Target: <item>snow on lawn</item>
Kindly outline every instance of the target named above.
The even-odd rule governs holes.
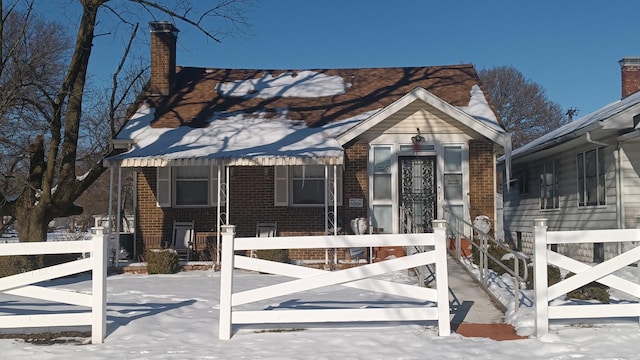
[[[305,324],[270,326],[236,326],[231,340],[218,340],[218,333],[220,272],[193,271],[169,275],[116,275],[108,277],[108,329],[105,343],[100,345],[58,345],[40,346],[13,339],[0,339],[0,351],[3,359],[63,359],[70,358],[95,359],[331,359],[416,359],[420,358],[449,359],[639,359],[637,343],[640,339],[638,324],[620,326],[556,327],[545,338],[498,342],[482,338],[465,338],[455,333],[448,337],[438,337],[435,322],[385,324],[381,323]],[[323,306],[359,307],[385,305],[407,301],[376,293],[339,287],[328,287],[286,298],[280,298],[258,304],[263,308],[293,307],[304,308]],[[285,277],[238,271],[235,281],[236,291],[283,281]],[[24,303],[17,302],[15,297],[0,294],[0,309],[6,314],[22,313],[30,306],[41,312],[51,312],[65,305],[36,306],[30,298]],[[86,276],[51,281],[47,285],[85,293],[90,291],[90,282]],[[525,303],[520,316],[510,316],[519,324],[532,322],[531,304]],[[415,282],[402,271],[385,276],[396,281]]]

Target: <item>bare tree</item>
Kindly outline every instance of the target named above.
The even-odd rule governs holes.
[[[114,136],[131,94],[136,95],[135,82],[145,76],[144,70],[127,72],[126,62],[138,33],[138,25],[141,20],[158,18],[167,19],[194,27],[211,40],[218,42],[227,34],[223,29],[210,30],[219,24],[212,20],[221,19],[226,29],[238,29],[246,26],[244,11],[252,3],[248,0],[186,1],[121,0],[77,0],[80,16],[75,25],[75,43],[64,57],[67,43],[62,42],[58,53],[48,52],[52,59],[15,70],[4,66],[6,59],[22,51],[22,44],[29,43],[29,34],[42,34],[44,31],[33,31],[34,0],[27,2],[22,12],[17,11],[16,4],[26,2],[15,0],[7,9],[1,7],[2,63],[0,78],[17,76],[18,90],[23,90],[24,72],[30,71],[37,74],[33,77],[42,81],[26,81],[36,89],[37,96],[30,98],[19,93],[6,99],[18,99],[17,103],[9,106],[10,111],[0,114],[1,121],[6,121],[7,129],[21,121],[31,126],[31,132],[17,132],[15,142],[21,145],[23,158],[14,165],[9,163],[7,168],[22,168],[21,178],[12,182],[12,190],[0,193],[0,215],[17,219],[21,241],[42,241],[46,239],[47,224],[55,218],[81,214],[83,209],[74,202],[105,170],[100,161],[109,151],[103,136],[99,134],[93,139],[87,135],[88,124],[109,124],[107,137]],[[99,36],[111,36],[111,31],[97,32],[101,19],[109,17],[116,20],[110,25],[115,31],[123,27],[129,32],[128,40],[122,44],[122,60],[115,69],[106,112],[92,112],[89,117],[84,114],[83,107],[91,103],[86,100],[91,97],[88,67],[95,39]],[[22,19],[14,33],[16,41],[6,35],[13,14]],[[36,51],[37,45],[24,46],[24,51]],[[46,69],[50,79],[37,77]],[[24,54],[22,60],[34,60],[32,54]],[[49,67],[62,66],[59,72],[49,71]],[[7,83],[7,88],[15,87],[14,83]]]
[[[507,131],[511,132],[512,136],[513,147],[516,148],[529,142],[552,130],[561,126],[565,121],[564,115],[560,105],[548,99],[543,88],[533,81],[526,79],[520,71],[510,66],[499,66],[488,69],[479,70],[479,76]]]

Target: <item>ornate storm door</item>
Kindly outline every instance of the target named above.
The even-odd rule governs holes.
[[[436,215],[436,190],[435,157],[431,156],[413,156],[409,157],[399,157],[400,210],[400,233],[424,233],[433,232],[432,222]]]

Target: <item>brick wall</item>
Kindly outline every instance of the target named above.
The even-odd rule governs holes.
[[[368,216],[367,160],[368,152],[368,145],[363,143],[358,143],[346,149],[345,154],[345,167],[343,189],[343,201],[344,205],[343,218],[343,228],[346,232],[351,233],[350,224],[351,219]],[[363,200],[363,207],[359,207],[349,208],[349,198]]]
[[[494,199],[495,195],[494,178],[493,172],[494,168],[493,143],[486,139],[469,140],[469,168],[470,190],[470,214],[472,222],[477,215],[486,215],[491,219],[492,225],[494,222]]]
[[[325,207],[274,207],[274,167],[248,167],[231,167],[229,192],[230,206],[229,222],[236,226],[237,237],[248,237],[256,235],[256,223],[261,222],[277,222],[278,235],[289,236],[323,235],[325,230]],[[142,248],[144,242],[153,241],[159,237],[170,242],[173,220],[195,220],[195,232],[216,230],[216,207],[200,208],[159,208],[156,204],[156,168],[144,168],[138,175],[138,203],[137,216],[138,249]],[[346,158],[347,167],[344,172],[343,195],[344,206],[338,206],[338,224],[350,233],[349,224],[351,218],[367,216],[366,184],[367,164],[367,144],[361,144],[348,149]],[[324,250],[312,250],[293,250],[290,254],[291,259],[324,259]],[[348,198],[363,198],[363,208],[348,208]]]
[[[230,171],[230,208],[229,221],[236,226],[237,237],[246,237],[255,236],[257,222],[277,222],[278,234],[282,236],[295,236],[320,235],[324,233],[325,225],[324,207],[274,207],[274,167],[233,167]],[[137,216],[138,249],[141,249],[143,240],[161,237],[167,241],[171,240],[171,233],[174,220],[194,220],[196,232],[216,230],[216,208],[159,208],[156,204],[156,168],[148,168],[138,173],[138,203]],[[366,144],[355,144],[345,150],[345,170],[343,176],[343,205],[338,207],[338,221],[344,232],[351,233],[350,220],[359,217],[366,217],[368,208],[367,169],[367,156],[368,152]],[[469,144],[470,194],[470,213],[472,221],[477,215],[488,215],[493,221],[494,209],[493,143],[487,140],[471,140]],[[292,250],[289,255],[293,259],[324,259],[324,250]],[[363,208],[349,208],[349,198],[363,199]],[[139,215],[145,214],[144,218]]]
[[[138,252],[141,253],[147,244],[159,241],[164,242],[170,242],[172,237],[173,225],[174,221],[185,221],[194,220],[195,232],[215,231],[217,212],[216,208],[161,208],[157,206],[156,199],[156,181],[157,177],[155,168],[145,168],[137,174],[137,180],[138,184],[137,193],[136,226],[137,240],[137,249],[143,249]]]

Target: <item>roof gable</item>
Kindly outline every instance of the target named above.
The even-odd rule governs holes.
[[[510,137],[502,127],[495,116],[478,85],[473,85],[470,91],[471,94],[468,106],[455,107],[439,98],[428,91],[421,87],[416,88],[385,108],[377,112],[368,119],[351,128],[337,138],[341,144],[345,144],[354,139],[410,104],[417,100],[422,101],[454,119],[458,121],[463,125],[475,131],[496,143],[504,147],[510,146]]]

